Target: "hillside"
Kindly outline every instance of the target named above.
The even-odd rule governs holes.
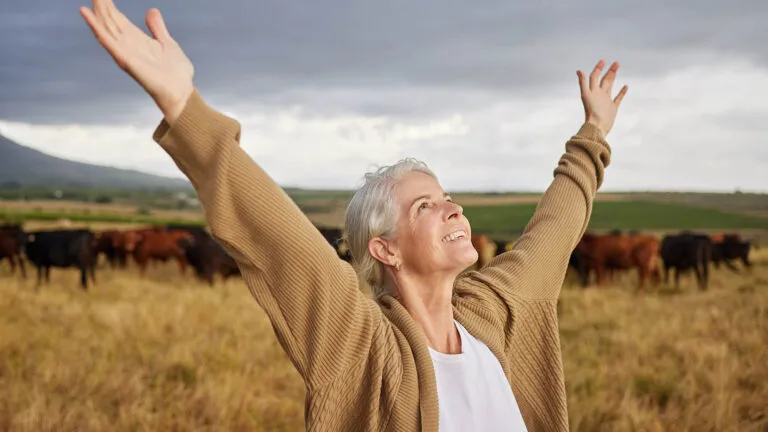
[[[0,186],[31,187],[89,188],[132,189],[185,189],[190,187],[187,181],[148,174],[137,171],[95,165],[58,158],[19,144],[1,135],[0,136]]]

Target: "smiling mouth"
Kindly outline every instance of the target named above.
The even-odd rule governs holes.
[[[451,242],[460,239],[466,238],[467,236],[466,232],[463,230],[458,230],[445,236],[442,239],[443,242]]]

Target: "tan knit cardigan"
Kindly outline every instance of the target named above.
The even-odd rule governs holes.
[[[240,146],[240,123],[208,106],[195,89],[179,118],[171,126],[163,119],[152,136],[188,178],[199,195],[212,234],[237,261],[249,290],[269,317],[279,342],[306,384],[305,417],[307,431],[437,431],[439,418],[435,376],[425,337],[404,307],[393,297],[385,297],[377,302],[361,292],[353,267],[338,258],[334,250],[289,197]],[[463,273],[456,281],[453,302],[455,318],[498,357],[530,431],[563,431],[569,429],[556,307],[571,252],[586,229],[591,213],[593,200],[610,159],[610,148],[597,128],[586,123],[565,143],[565,151],[554,171],[554,179],[542,197],[528,226],[510,251],[496,257],[485,269]]]

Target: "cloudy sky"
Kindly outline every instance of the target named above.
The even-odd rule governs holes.
[[[159,7],[170,31],[196,66],[195,82],[204,98],[217,108],[243,123],[242,146],[282,185],[315,188],[346,188],[358,185],[364,171],[411,155],[427,162],[450,190],[543,190],[552,179],[552,172],[567,140],[584,120],[575,70],[589,71],[600,58],[622,62],[615,90],[627,83],[630,88],[609,138],[614,156],[602,190],[653,190],[768,191],[768,16],[768,1],[652,0],[637,2],[552,0],[543,2],[420,0],[295,2],[283,0],[217,2],[197,0],[117,0],[117,7],[143,28],[147,8]],[[77,12],[81,2],[70,0],[5,0],[0,18],[0,84],[0,132],[20,143],[61,157],[177,177],[182,174],[150,138],[161,114],[140,87],[111,61]]]

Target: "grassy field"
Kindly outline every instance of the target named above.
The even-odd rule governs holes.
[[[33,274],[25,280],[10,275],[7,264],[0,266],[0,403],[0,430],[26,431],[243,430],[303,430],[304,386],[275,339],[270,323],[239,279],[211,289],[179,274],[174,262],[151,268],[144,280],[132,269],[125,271],[102,270],[97,273],[98,283],[88,294],[77,287],[78,274],[71,270],[52,270],[52,285],[35,292]],[[714,270],[710,290],[700,293],[688,277],[679,291],[664,285],[639,298],[634,293],[635,274],[621,275],[613,286],[581,290],[568,277],[560,301],[560,326],[571,426],[576,431],[768,431],[768,260],[768,251],[764,247],[754,255],[756,266],[750,271]]]
[[[204,219],[198,218],[168,218],[146,215],[128,215],[94,214],[72,213],[71,214],[54,212],[21,212],[17,211],[9,212],[0,210],[0,220],[4,220],[9,222],[42,221],[97,222],[127,223],[136,224],[166,224],[181,223],[188,224],[205,225]]]
[[[715,209],[688,205],[647,201],[628,201],[595,202],[589,226],[593,230],[608,230],[617,228],[624,230],[638,229],[645,230],[709,229],[731,230],[736,229],[768,229],[768,218],[726,212]],[[521,233],[535,211],[535,204],[519,204],[517,205],[474,206],[464,207],[465,214],[472,224],[473,232],[484,232],[495,236],[508,237]]]
[[[749,211],[742,207],[736,207],[730,212],[717,208],[720,201],[693,203],[675,203],[662,200],[637,200],[631,195],[607,194],[596,201],[590,223],[590,229],[597,230],[623,229],[660,230],[692,229],[699,230],[726,230],[741,229],[768,230],[768,217],[760,215],[761,202],[756,199]],[[0,202],[0,220],[25,221],[56,221],[64,219],[74,222],[104,222],[146,224],[187,223],[204,224],[203,214],[198,211],[148,210],[125,205],[39,201],[35,202]],[[538,199],[534,195],[461,195],[456,201],[463,205],[465,213],[472,225],[474,232],[481,232],[500,238],[511,239],[520,234],[533,214]],[[300,191],[291,193],[293,200],[316,224],[342,226],[348,196],[343,192],[325,192]]]

